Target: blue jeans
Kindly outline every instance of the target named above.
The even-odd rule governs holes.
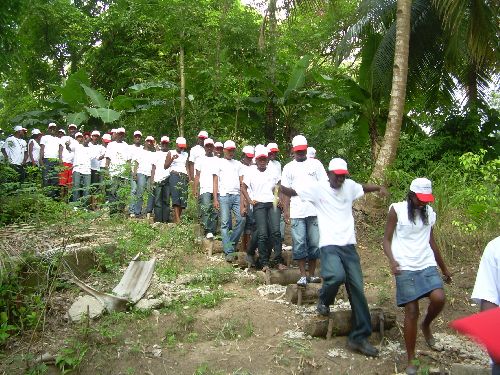
[[[278,208],[274,208],[272,202],[266,203],[258,203],[254,205],[253,210],[257,231],[259,256],[262,266],[269,266],[270,251],[274,247],[274,260],[279,264],[283,264],[284,262],[281,255],[282,245],[280,227],[281,210]],[[269,246],[271,242],[273,246]]]
[[[136,215],[141,215],[142,213],[143,200],[143,196],[147,186],[150,179],[150,176],[138,173],[137,176],[135,198],[134,196],[133,207],[134,205],[133,213]],[[154,204],[153,195],[148,189],[147,194],[148,199],[147,202],[146,213],[151,213],[153,210],[153,202]]]
[[[214,234],[216,230],[217,220],[217,213],[213,206],[213,193],[206,193],[200,194],[199,198],[201,221],[205,231],[205,234],[210,233]]]
[[[88,197],[90,189],[91,174],[82,174],[79,172],[73,172],[73,177],[72,175],[73,180],[72,201],[75,202],[79,202],[81,198],[81,200],[83,205],[86,206],[88,205]]]
[[[323,285],[320,291],[320,301],[328,306],[333,303],[341,284],[345,284],[352,310],[350,340],[358,343],[371,335],[372,330],[370,313],[364,292],[363,277],[359,257],[354,244],[341,246],[331,245],[320,248],[321,270],[321,275],[323,278]]]
[[[244,229],[245,223],[245,217],[242,217],[240,213],[240,194],[229,194],[224,196],[219,196],[221,224],[221,233],[223,245],[223,250],[226,255],[234,252],[241,235]],[[232,230],[229,229],[232,218],[231,213],[233,213],[236,223]]]
[[[311,216],[304,218],[291,218],[291,232],[293,249],[292,251],[293,259],[298,260],[305,259],[314,260],[319,257],[319,230],[316,216]]]
[[[131,214],[136,213],[133,211],[135,211],[137,191],[137,182],[132,176],[130,179],[131,184],[130,197],[129,213]]]

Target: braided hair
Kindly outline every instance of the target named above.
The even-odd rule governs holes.
[[[409,191],[407,197],[408,217],[410,221],[414,224],[416,224],[415,219],[416,219],[415,214],[418,210],[421,219],[424,224],[424,225],[428,225],[428,213],[427,206],[425,206],[421,209],[418,209],[413,203],[413,199],[414,197],[418,199],[415,193],[411,191]]]

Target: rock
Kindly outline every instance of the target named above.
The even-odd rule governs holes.
[[[85,318],[88,310],[91,320],[99,317],[105,312],[105,307],[100,301],[93,297],[88,295],[84,295],[77,298],[68,311],[68,317],[70,321],[74,322],[78,322]]]
[[[136,309],[141,310],[150,310],[158,308],[162,305],[163,301],[160,299],[140,299],[135,306]]]
[[[450,374],[453,375],[488,375],[491,373],[490,369],[475,365],[471,365],[459,363],[454,363],[453,365],[452,363]]]

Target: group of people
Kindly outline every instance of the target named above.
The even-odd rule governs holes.
[[[73,186],[73,200],[78,201],[91,195],[91,185],[102,183],[103,175],[109,175],[110,184],[108,195],[111,212],[123,212],[118,194],[120,187],[131,181],[132,202],[128,210],[132,217],[153,213],[155,221],[170,222],[170,206],[173,211],[172,221],[178,222],[187,203],[189,182],[192,181],[193,196],[199,201],[201,223],[206,237],[210,239],[220,230],[226,260],[232,261],[240,239],[250,265],[261,267],[265,272],[271,268],[286,269],[281,252],[285,222],[290,224],[293,259],[297,261],[300,271],[299,286],[304,287],[309,283],[323,282],[317,306],[317,313],[327,316],[341,285],[345,284],[352,310],[352,329],[348,338],[348,347],[369,356],[378,356],[378,351],[368,340],[372,330],[370,313],[365,295],[360,259],[357,252],[354,219],[352,212],[353,202],[367,193],[376,192],[386,195],[385,187],[372,184],[360,184],[350,178],[346,161],[340,158],[332,158],[326,171],[303,135],[296,135],[292,141],[292,160],[282,167],[278,159],[279,149],[276,143],[243,147],[241,160],[235,160],[236,145],[234,141],[216,142],[203,130],[198,133],[197,142],[188,153],[186,138],[178,137],[171,149],[169,136],[162,136],[158,146],[152,136],[147,136],[143,143],[141,131],[134,131],[132,145],[124,143],[125,129],[119,128],[101,136],[98,131],[82,135],[73,124],[68,127],[68,134],[51,122],[46,135],[34,128],[28,145],[23,139],[24,128],[17,127],[1,148],[5,158],[23,177],[23,165],[28,162],[42,167],[44,186]],[[427,344],[434,348],[435,342],[430,326],[445,305],[443,282],[451,282],[451,274],[447,268],[436,243],[432,229],[437,217],[429,203],[434,201],[431,180],[417,177],[410,185],[406,200],[390,205],[383,242],[383,247],[396,281],[396,303],[405,309],[404,336],[408,359],[407,374],[416,374],[415,349],[420,298],[428,297],[430,302],[420,328]],[[317,258],[321,260],[321,279],[315,275]],[[149,191],[145,208],[142,200],[145,190]],[[482,298],[478,290],[474,298]],[[56,167],[63,169],[54,173]]]

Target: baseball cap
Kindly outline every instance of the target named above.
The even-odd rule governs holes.
[[[252,158],[254,157],[254,147],[249,145],[243,147],[242,151],[247,157]]]
[[[278,145],[275,143],[269,143],[267,146],[268,150],[271,152],[275,152],[279,151]]]
[[[111,135],[109,133],[105,133],[102,137],[102,140],[106,143],[112,142],[111,141]]]
[[[116,133],[117,133],[117,129],[113,128],[111,131],[111,134]]]
[[[55,127],[57,127],[56,123],[52,122],[48,124],[48,128]]]
[[[346,161],[340,158],[333,158],[330,162],[328,167],[329,171],[333,172],[336,174],[348,174],[347,164]]]
[[[125,129],[122,127],[116,129],[116,133],[125,133]]]
[[[204,139],[208,138],[208,133],[205,131],[203,130],[199,132],[198,137],[198,138],[202,138]]]
[[[146,137],[145,141],[154,141],[154,137],[149,135],[149,136]]]
[[[96,130],[94,130],[93,132],[92,130],[91,136],[97,135],[95,136],[100,136],[100,132]]]
[[[292,147],[293,151],[297,151],[306,150],[307,148],[307,139],[302,135],[296,135],[292,140]]]
[[[63,129],[59,129],[58,132],[60,132],[64,134],[65,135],[66,135],[66,131]]]
[[[236,147],[235,142],[231,140],[226,140],[228,141],[225,141],[223,146],[225,150],[226,149],[236,149]]]
[[[215,145],[214,144],[214,143],[213,139],[209,138],[206,138],[204,141],[204,146],[208,145],[209,144]]]
[[[76,128],[78,127],[74,124],[69,124],[68,127],[68,129],[72,128]]]
[[[432,184],[430,180],[426,178],[415,178],[411,183],[410,187],[410,191],[414,192],[419,200],[423,202],[434,202],[434,197],[432,193]]]
[[[32,135],[36,135],[41,134],[41,131],[38,129],[36,128],[32,130]]]
[[[255,158],[268,157],[269,151],[268,147],[267,147],[263,145],[257,145],[255,148]]]
[[[315,158],[316,156],[316,149],[313,147],[308,147],[307,150],[307,157],[310,158]]]
[[[214,147],[217,148],[223,148],[223,146],[222,142],[217,141],[216,143],[215,141]]]
[[[83,134],[81,132],[77,132],[76,134],[75,132],[75,138],[77,137],[81,137],[79,136],[83,137]]]
[[[160,143],[169,143],[169,137],[167,136],[162,136],[160,141],[162,142]]]
[[[134,131],[133,135],[136,136],[142,136],[142,132],[138,130],[137,130],[135,131]]]
[[[176,143],[179,147],[184,148],[186,147],[187,143],[185,138],[183,137],[179,137],[176,139]]]
[[[23,127],[19,125],[18,125],[13,128],[14,132],[22,131],[23,129]]]

